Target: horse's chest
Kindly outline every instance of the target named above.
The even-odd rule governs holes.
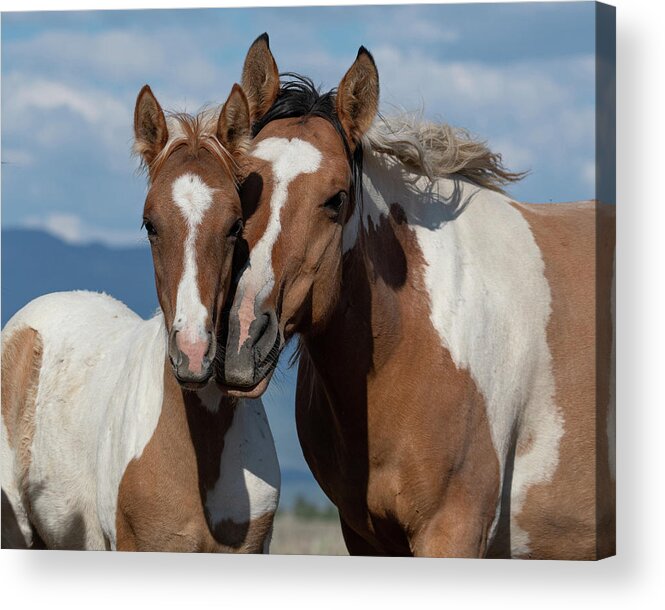
[[[387,361],[381,370],[357,379],[351,375],[344,384],[325,384],[319,376],[308,377],[306,368],[300,379],[297,400],[298,429],[305,456],[320,485],[337,506],[344,521],[380,551],[396,554],[409,552],[408,540],[415,536],[443,506],[443,498],[451,498],[451,489],[464,490],[478,484],[479,492],[492,505],[496,502],[499,477],[497,460],[488,425],[484,403],[468,373],[456,369],[447,354],[435,359],[432,348],[427,362],[411,357]],[[446,379],[448,384],[429,383],[415,384],[406,381],[416,378],[416,371],[426,369],[426,379]]]
[[[339,434],[339,424],[331,414],[331,410],[319,402],[305,402],[297,399],[297,422],[304,455],[315,477],[324,491],[337,507],[344,522],[375,548],[385,553],[399,555],[410,553],[406,524],[411,520],[404,510],[408,494],[404,494],[401,482],[406,479],[400,463],[401,449],[396,445],[393,452],[386,446],[374,447],[368,442],[369,436],[366,420],[345,428],[346,434]],[[346,404],[344,408],[351,409],[358,405]]]

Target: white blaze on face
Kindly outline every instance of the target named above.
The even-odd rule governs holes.
[[[272,261],[272,252],[281,230],[281,211],[287,200],[289,184],[299,175],[313,173],[320,167],[322,158],[320,151],[311,144],[297,138],[292,139],[272,137],[260,142],[251,154],[255,157],[271,163],[274,181],[274,187],[270,202],[270,216],[265,232],[252,250],[247,268],[240,279],[238,291],[242,299],[238,311],[240,327],[239,347],[243,345],[249,334],[249,328],[255,317],[255,303],[270,294],[275,284],[275,277]]]
[[[213,199],[213,189],[206,185],[200,177],[191,173],[186,173],[174,181],[172,188],[172,197],[187,224],[187,236],[184,243],[184,252],[183,271],[177,293],[176,310],[173,328],[182,333],[183,340],[192,344],[207,340],[206,321],[208,314],[206,307],[202,304],[197,279],[198,274],[195,247],[198,228]]]

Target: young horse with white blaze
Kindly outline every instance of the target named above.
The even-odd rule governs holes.
[[[150,175],[143,217],[152,251],[160,312],[147,322],[108,295],[86,292],[53,293],[34,300],[13,316],[2,333],[2,485],[27,548],[233,552],[267,552],[279,491],[279,471],[273,442],[261,401],[233,399],[223,394],[212,378],[217,336],[223,334],[223,306],[229,289],[235,244],[243,225],[235,171],[249,143],[249,106],[243,91],[236,84],[220,112],[166,116],[147,85],[139,94],[135,108],[135,146]],[[9,516],[3,509],[3,528]]]
[[[485,145],[450,127],[401,118],[377,119],[379,85],[376,64],[364,47],[335,92],[320,94],[307,79],[294,77],[282,85],[265,35],[256,40],[246,59],[242,83],[253,107],[254,137],[244,168],[241,192],[249,257],[238,283],[230,316],[223,375],[231,393],[256,397],[265,390],[284,344],[297,333],[301,338],[295,415],[302,448],[317,481],[339,510],[345,540],[351,554],[592,559],[614,554],[613,397],[610,392],[612,330],[610,304],[614,236],[612,208],[592,202],[548,205],[518,205],[503,193],[502,186],[517,179]]]

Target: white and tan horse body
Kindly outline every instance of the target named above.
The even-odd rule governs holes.
[[[364,214],[357,213],[345,228],[344,251],[352,251],[356,244],[359,222],[366,233],[391,220],[390,204],[397,202],[417,242],[418,252],[405,251],[407,267],[422,275],[422,285],[428,297],[429,321],[438,335],[441,348],[449,353],[457,369],[468,371],[482,397],[502,484],[513,443],[517,448],[507,492],[510,497],[510,555],[527,557],[532,551],[528,532],[520,526],[530,490],[553,483],[559,466],[565,473],[578,459],[584,466],[575,469],[576,477],[567,489],[554,489],[554,514],[560,511],[566,493],[577,499],[570,503],[576,514],[556,515],[561,523],[578,519],[580,532],[594,531],[596,520],[594,492],[597,459],[607,470],[614,439],[605,446],[605,455],[597,455],[582,444],[561,451],[566,428],[576,427],[574,434],[591,439],[594,434],[595,351],[596,214],[603,212],[592,202],[543,206],[516,204],[506,196],[463,179],[439,178],[433,183],[427,178],[409,173],[400,163],[388,157],[367,152],[364,161]],[[613,408],[606,397],[601,407],[601,424],[607,425],[606,407]],[[498,501],[489,538],[494,539],[500,511]],[[552,339],[568,343],[560,354],[553,353]],[[578,401],[572,403],[566,400],[573,382]],[[553,246],[567,245],[569,252],[553,251]],[[444,393],[447,379],[438,379]],[[578,429],[582,421],[586,424],[584,433]],[[551,281],[556,284],[554,301]]]
[[[296,399],[296,420],[303,453],[319,484],[338,508],[345,540],[352,554],[481,557],[485,556],[584,559],[604,557],[614,553],[614,504],[611,376],[612,316],[610,311],[614,236],[612,208],[591,202],[543,206],[516,204],[500,188],[521,176],[507,171],[486,145],[448,126],[423,122],[406,116],[378,120],[378,72],[370,53],[362,47],[335,92],[320,93],[309,80],[296,76],[274,93],[278,72],[264,36],[249,49],[242,82],[251,99],[272,99],[274,105],[258,120],[245,171],[244,203],[250,211],[244,234],[250,252],[231,306],[224,374],[234,393],[255,396],[265,390],[281,347],[297,332],[301,342]]]
[[[129,462],[141,463],[141,457],[149,442],[159,440],[154,438],[162,412],[164,390],[167,337],[161,313],[146,322],[113,298],[92,292],[54,293],[34,300],[15,315],[2,333],[3,350],[14,350],[15,339],[27,328],[36,332],[40,346],[40,359],[34,404],[7,404],[3,410],[2,455],[14,458],[3,462],[3,485],[29,546],[34,528],[48,548],[117,549],[118,501]],[[222,475],[204,500],[211,528],[229,519],[239,526],[275,513],[279,494],[279,469],[271,433],[260,401],[239,401],[225,435],[224,449],[218,457]],[[216,409],[223,397],[213,384],[195,393],[205,408]],[[168,504],[169,487],[148,492],[164,494],[162,501]],[[25,441],[30,447],[22,456],[16,446]],[[180,483],[175,477],[170,483],[176,489]],[[11,409],[20,409],[23,413],[12,413]]]
[[[517,204],[501,194],[460,179],[439,178],[435,183],[390,167],[395,161],[365,153],[364,218],[353,216],[346,228],[343,284],[350,297],[343,296],[326,333],[306,339],[299,374],[297,418],[304,453],[322,487],[339,507],[350,551],[360,553],[443,555],[488,554],[494,556],[590,559],[614,553],[613,398],[608,394],[612,333],[609,310],[613,230],[612,209],[591,202],[540,206]],[[369,315],[372,325],[372,360],[370,366],[346,366],[341,378],[334,363],[348,360],[348,344],[363,350],[362,323]],[[383,276],[385,267],[398,261],[407,273],[399,282]],[[358,307],[370,277],[371,313]],[[445,478],[454,471],[440,496],[432,477]],[[402,544],[390,522],[402,522],[406,536]],[[364,443],[349,431],[361,429]],[[364,237],[362,247],[358,241],[360,221]],[[466,518],[472,525],[455,531]],[[359,265],[366,270],[355,284]],[[597,215],[608,216],[597,225]]]
[[[440,178],[433,184],[426,178],[410,175],[397,163],[366,153],[364,181],[366,214],[363,231],[390,219],[390,203],[398,202],[417,241],[419,253],[405,252],[408,267],[418,269],[429,301],[429,320],[439,339],[442,349],[447,351],[458,369],[468,370],[484,400],[492,442],[499,462],[499,472],[503,473],[516,422],[522,421],[524,429],[517,434],[533,439],[530,451],[516,461],[513,479],[512,507],[518,512],[528,485],[548,480],[558,461],[558,446],[562,432],[562,417],[554,402],[554,382],[551,356],[545,335],[551,307],[551,297],[541,254],[527,223],[506,196],[462,180]],[[490,535],[491,539],[498,520],[497,513]],[[360,220],[356,218],[350,221],[349,230]],[[352,237],[344,246],[350,249]],[[432,382],[445,384],[445,378]]]
[[[20,484],[30,507],[31,518],[35,520],[47,546],[55,548],[67,546],[71,521],[79,521],[85,536],[81,542],[84,548],[104,549],[106,539],[110,548],[115,548],[115,516],[119,484],[128,463],[138,457],[154,432],[160,412],[163,393],[164,329],[161,315],[146,323],[120,303],[108,297],[94,293],[74,292],[49,295],[32,301],[12,318],[3,332],[3,349],[11,349],[15,333],[27,328],[36,331],[41,350],[39,377],[33,410],[33,435],[26,465],[27,477]],[[14,478],[8,473],[3,478],[3,489]]]

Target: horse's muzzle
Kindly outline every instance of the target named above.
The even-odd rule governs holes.
[[[216,339],[213,333],[207,332],[205,337],[193,336],[185,331],[172,330],[169,340],[169,356],[176,378],[180,384],[186,387],[199,387],[206,384],[212,376],[213,370],[213,363],[216,347]]]
[[[217,375],[223,379],[224,385],[237,391],[232,393],[252,395],[264,392],[268,384],[262,382],[268,379],[274,370],[282,347],[282,340],[276,312],[272,309],[257,315],[249,326],[249,330],[245,333],[243,342],[240,346],[240,325],[234,322],[234,314],[232,310],[223,368],[223,375]]]

